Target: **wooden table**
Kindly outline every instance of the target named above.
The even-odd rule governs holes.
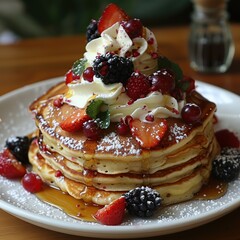
[[[85,36],[71,36],[69,37],[51,38],[21,41],[15,44],[10,45],[0,46],[0,95],[28,84],[58,76],[63,76],[71,66],[73,62],[82,56],[85,46]],[[176,62],[180,65],[186,75],[189,75],[196,79],[216,85],[240,95],[240,25],[233,25],[232,28],[236,49],[234,60],[232,65],[228,72],[224,74],[201,74],[194,71],[190,68],[189,64],[187,47],[188,27],[176,27],[153,29],[158,40],[159,46],[159,52]],[[234,240],[240,239],[240,207],[238,209],[218,220],[197,228],[179,233],[163,236],[160,238],[163,240],[171,239],[200,240],[208,240],[212,239],[223,240],[223,239]],[[30,239],[35,240],[45,239],[49,240],[64,239],[72,240],[89,239],[84,237],[71,236],[43,229],[30,224],[16,218],[0,210],[0,239],[9,240],[15,239],[20,240]],[[156,236],[154,239],[160,239]]]

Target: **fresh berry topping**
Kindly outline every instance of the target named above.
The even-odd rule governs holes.
[[[166,69],[161,69],[149,76],[149,81],[150,81],[152,86],[151,89],[151,90],[155,91],[159,91],[163,93],[161,94],[170,94],[170,92],[172,92],[175,87],[175,79],[173,74],[170,70]]]
[[[224,155],[230,155],[239,156],[240,158],[240,148],[225,147],[221,149],[221,153],[219,154]]]
[[[104,83],[105,84],[109,84],[121,82],[125,85],[125,84],[127,80],[131,75],[134,70],[133,62],[129,59],[128,58],[120,57],[109,52],[107,54],[99,56],[96,57],[93,63],[93,69],[96,76],[96,77],[101,78]]]
[[[76,109],[73,113],[61,122],[60,121],[60,126],[64,131],[71,132],[75,132],[81,130],[83,126],[83,123],[89,120],[90,120],[90,118],[86,113],[85,109]]]
[[[153,122],[154,120],[154,116],[150,114],[148,114],[147,116],[146,114],[145,120],[149,122]]]
[[[91,67],[89,67],[85,69],[83,73],[83,79],[89,82],[92,82],[93,81],[94,73],[93,68]]]
[[[90,41],[99,37],[100,37],[100,35],[98,31],[98,22],[96,20],[92,20],[88,26],[87,27],[86,35],[87,39],[87,42],[91,42]]]
[[[120,121],[120,122],[117,126],[117,132],[118,134],[123,136],[128,134],[130,131],[130,130],[129,126],[122,121]]]
[[[99,20],[98,27],[98,31],[100,34],[106,29],[110,27],[117,22],[119,22],[130,19],[129,18],[129,16],[120,8],[115,4],[114,3],[110,3],[104,10],[102,15]]]
[[[63,104],[63,97],[61,96],[57,98],[53,101],[53,105],[56,107],[60,108]]]
[[[141,37],[143,33],[143,26],[140,20],[138,19],[131,19],[127,21],[122,21],[121,24],[124,29],[130,38],[133,39],[137,37]]]
[[[74,74],[73,73],[71,69],[66,73],[65,77],[65,81],[66,85],[74,81],[75,80],[81,79],[79,78],[81,77]]]
[[[166,131],[167,131],[167,124],[166,119],[157,119],[150,123],[144,122],[139,121],[141,120],[135,119],[130,122],[130,129],[132,134],[143,148],[147,148],[147,149],[155,147],[159,144],[164,136]]]
[[[96,220],[103,224],[108,225],[118,225],[122,223],[124,218],[126,205],[126,201],[124,197],[121,197],[117,199],[113,201],[113,202],[98,210],[96,214],[94,216]]]
[[[223,129],[216,132],[215,135],[219,144],[221,148],[227,147],[238,148],[240,147],[240,141],[236,135],[232,132],[226,129]]]
[[[150,83],[146,75],[143,74],[139,72],[134,72],[128,80],[126,86],[126,92],[128,96],[134,100],[136,100],[139,98],[144,97],[149,93],[150,89]]]
[[[35,193],[41,191],[43,186],[43,182],[39,175],[38,175],[34,173],[30,172],[31,173],[27,173],[23,176],[22,180],[22,184],[25,190],[26,190],[31,193]]]
[[[22,163],[18,161],[8,148],[4,148],[0,153],[0,175],[9,179],[21,178],[26,172],[26,170]]]
[[[228,182],[235,180],[238,176],[240,171],[240,155],[218,155],[216,159],[213,161],[212,166],[212,173],[215,178]]]
[[[126,208],[131,215],[134,215],[142,218],[149,217],[153,216],[154,213],[161,205],[162,200],[159,193],[156,191],[148,187],[142,186],[143,187],[138,187],[124,194],[127,204]]]
[[[201,108],[197,105],[193,103],[188,103],[182,108],[181,115],[183,120],[188,124],[193,124],[198,123],[201,117],[202,111],[201,113]]]
[[[96,140],[100,138],[101,134],[101,130],[99,126],[95,120],[91,120],[84,122],[83,127],[83,133],[88,139],[92,140]]]
[[[27,136],[22,137],[16,136],[18,137],[11,137],[6,140],[6,146],[10,151],[16,158],[16,159],[24,164],[28,163],[28,154],[29,146],[31,141],[30,140]]]

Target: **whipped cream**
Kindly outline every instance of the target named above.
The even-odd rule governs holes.
[[[181,110],[184,105],[184,101],[178,102],[173,96],[165,95],[158,91],[150,92],[146,97],[138,99],[130,104],[131,100],[126,93],[122,83],[117,83],[106,85],[100,78],[94,77],[92,82],[85,81],[81,75],[81,80],[68,84],[69,90],[65,97],[65,102],[71,105],[81,108],[86,108],[89,103],[94,99],[101,99],[108,105],[108,109],[110,113],[110,118],[112,122],[118,122],[128,116],[139,119],[142,121],[147,121],[145,116],[150,115],[156,118],[161,118],[174,117],[179,118]],[[151,74],[157,70],[157,60],[152,57],[151,53],[157,52],[157,42],[153,33],[145,27],[143,37],[137,37],[131,40],[130,38],[122,26],[118,23],[114,24],[114,25],[102,32],[101,37],[100,37],[89,42],[86,47],[86,51],[83,57],[88,61],[85,67],[92,66],[96,56],[109,52],[113,52],[122,57],[130,57],[134,64],[134,69],[138,70],[147,75]],[[137,50],[137,54],[128,54],[133,52]]]
[[[153,33],[148,29],[144,27],[144,37],[137,37],[133,39],[130,38],[124,29],[119,23],[115,23],[114,25],[102,32],[100,37],[89,42],[86,46],[86,52],[84,56],[87,60],[89,65],[91,66],[94,60],[97,55],[105,54],[108,52],[113,52],[122,57],[130,57],[133,62],[135,70],[138,70],[145,74],[149,75],[157,70],[157,59],[154,59],[151,54],[157,52],[157,42]]]

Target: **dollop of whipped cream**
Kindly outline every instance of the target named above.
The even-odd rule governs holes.
[[[65,97],[65,102],[71,105],[81,108],[86,108],[91,101],[95,99],[101,99],[108,105],[108,109],[110,113],[110,118],[112,122],[118,122],[128,116],[139,119],[142,121],[147,121],[145,116],[150,115],[154,117],[161,118],[174,117],[179,118],[181,110],[184,105],[184,101],[179,102],[173,97],[169,95],[164,95],[158,91],[150,92],[146,97],[140,98],[133,102],[131,100],[126,93],[122,83],[117,83],[106,85],[100,78],[94,77],[92,82],[85,81],[82,76],[79,81],[68,84],[69,90],[68,94]],[[127,33],[119,23],[114,24],[114,25],[102,32],[101,37],[100,37],[89,42],[86,47],[86,51],[83,57],[87,60],[86,67],[93,65],[93,62],[96,56],[109,52],[113,52],[118,55],[124,57],[128,57],[129,53],[134,65],[134,69],[142,72],[147,75],[151,74],[157,70],[157,59],[152,58],[151,53],[157,52],[157,42],[153,33],[145,27],[143,37],[139,37],[132,39],[130,39]],[[134,52],[138,52],[138,54],[131,54]]]
[[[83,57],[86,58],[89,64],[92,65],[94,60],[97,55],[105,54],[108,52],[113,52],[118,55],[122,57],[130,57],[134,64],[134,68],[148,75],[152,73],[157,70],[157,59],[152,58],[152,54],[157,52],[157,42],[155,37],[153,33],[148,29],[144,27],[144,37],[137,37],[133,39],[130,38],[122,26],[118,22],[113,25],[107,29],[102,32],[100,37],[89,42],[86,46],[86,52]]]

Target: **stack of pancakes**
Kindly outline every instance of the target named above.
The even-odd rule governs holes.
[[[202,109],[201,124],[188,125],[178,118],[167,118],[168,129],[163,139],[158,147],[151,149],[142,149],[132,135],[121,136],[116,133],[113,122],[109,129],[105,130],[104,135],[98,141],[88,140],[81,132],[70,133],[62,130],[59,124],[67,115],[71,115],[77,108],[66,103],[59,107],[55,107],[53,103],[55,99],[66,94],[67,90],[65,83],[61,83],[51,89],[45,94],[31,104],[30,109],[34,114],[37,127],[37,141],[33,141],[29,153],[29,158],[34,172],[38,173],[45,182],[66,192],[75,198],[101,205],[106,205],[127,191],[142,185],[151,187],[158,191],[163,199],[163,204],[171,204],[191,199],[201,188],[208,181],[211,170],[211,162],[218,152],[219,148],[214,135],[213,122],[213,117],[216,107],[214,103],[210,102],[194,91],[187,97],[187,102],[196,103]]]

